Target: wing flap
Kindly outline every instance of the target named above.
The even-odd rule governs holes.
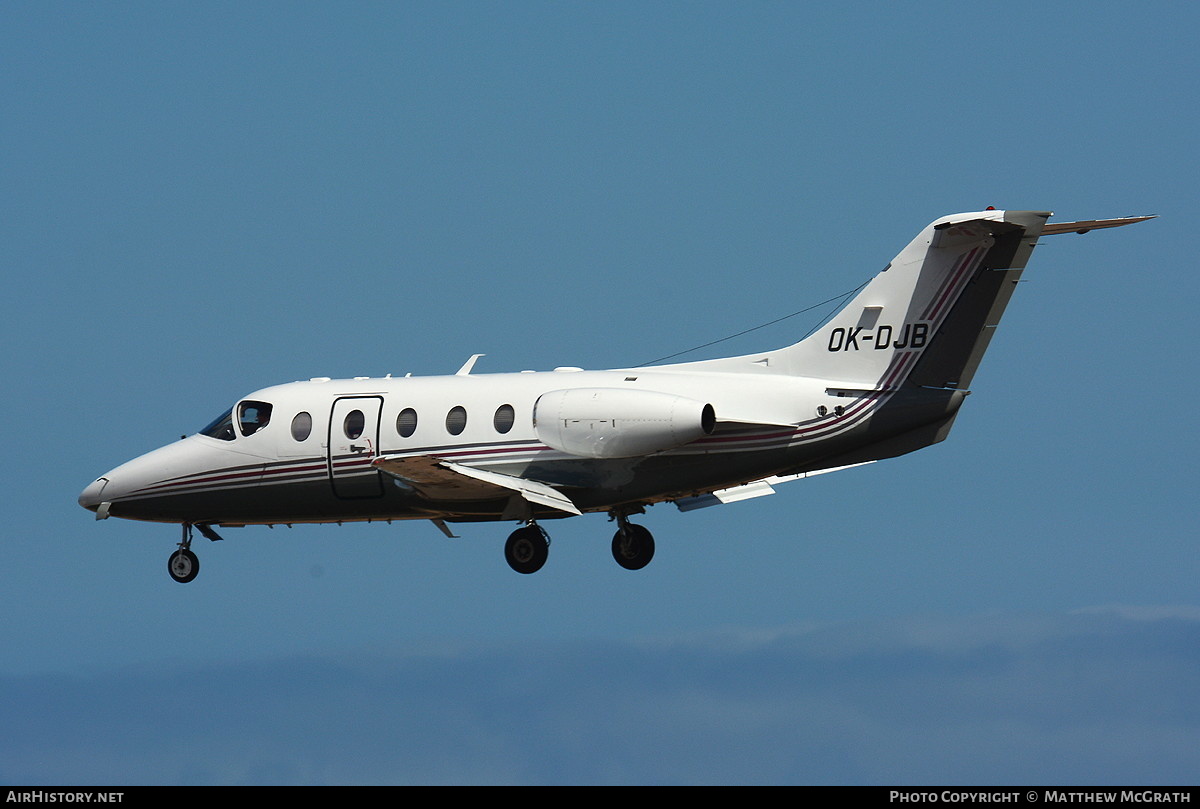
[[[434,500],[452,500],[481,499],[503,496],[515,491],[526,501],[577,515],[582,513],[565,495],[547,484],[497,472],[479,469],[427,455],[415,456],[379,456],[372,463],[377,469],[410,485],[424,496]]]

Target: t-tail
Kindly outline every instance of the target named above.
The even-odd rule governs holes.
[[[1143,217],[1046,224],[1052,212],[987,210],[943,217],[931,223],[849,302],[813,334],[791,346],[771,352],[696,364],[716,370],[747,370],[819,378],[856,390],[893,391],[906,384],[926,388],[967,389],[1039,236],[1119,226],[1153,218]]]
[[[780,352],[779,361],[790,373],[840,381],[853,387],[893,390],[906,381],[925,387],[966,388],[1051,212],[986,211],[945,216],[928,225],[851,301],[810,337]]]

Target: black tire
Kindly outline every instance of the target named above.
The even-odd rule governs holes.
[[[612,547],[613,557],[620,566],[629,570],[638,570],[645,567],[652,560],[655,550],[655,546],[651,531],[638,524],[628,523],[625,528],[617,531],[613,538]]]
[[[173,580],[180,583],[188,583],[195,579],[198,574],[200,565],[198,558],[194,553],[187,549],[180,549],[171,555],[168,562],[168,571]]]
[[[541,569],[548,557],[548,543],[542,530],[534,524],[514,531],[508,538],[505,548],[505,559],[514,571],[524,574],[531,574]]]

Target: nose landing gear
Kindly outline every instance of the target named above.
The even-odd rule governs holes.
[[[198,574],[200,565],[198,558],[190,549],[192,537],[192,525],[186,523],[182,525],[183,535],[178,548],[170,557],[168,561],[168,571],[172,579],[180,583],[188,583],[195,579]]]

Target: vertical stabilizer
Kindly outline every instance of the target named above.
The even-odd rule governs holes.
[[[884,391],[895,390],[906,381],[926,387],[962,388],[969,382],[1050,212],[990,210],[946,216],[931,223],[849,302],[813,334],[789,347],[758,354],[670,366],[677,369],[781,374],[819,378],[851,389]]]
[[[987,340],[978,339],[983,328],[996,325],[1015,280],[1009,273],[1019,274],[1049,213],[988,211],[947,216],[930,224],[846,306],[810,337],[779,352],[773,363],[787,373],[842,381],[847,384],[878,389],[895,389],[918,365],[929,374],[928,384],[953,387],[951,378],[962,375],[950,366],[976,365]],[[946,343],[954,343],[953,351],[945,352]],[[964,315],[963,302],[970,302]],[[927,359],[936,354],[936,363]]]

